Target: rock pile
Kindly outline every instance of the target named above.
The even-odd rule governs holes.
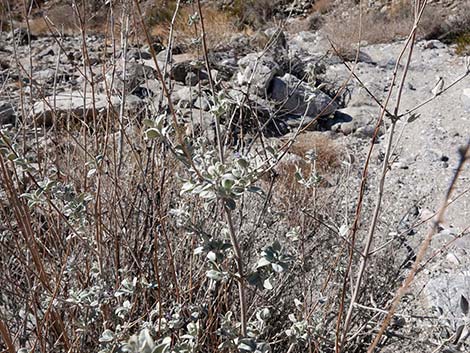
[[[217,95],[223,94],[230,103],[231,112],[243,110],[247,115],[242,122],[231,122],[246,131],[259,125],[253,120],[258,118],[265,128],[263,132],[270,136],[279,136],[300,125],[319,126],[311,121],[332,115],[338,107],[337,103],[317,86],[318,81],[308,81],[301,57],[290,58],[285,34],[278,30],[268,31],[274,39],[267,51],[247,53],[230,52],[210,53],[210,73],[203,59],[187,54],[168,55],[166,51],[159,52],[155,63],[147,47],[130,47],[126,52],[116,51],[99,36],[89,36],[84,44],[79,37],[32,37],[22,30],[13,32],[4,42],[0,56],[1,61],[6,63],[2,75],[5,95],[0,99],[2,124],[13,123],[16,116],[28,124],[33,122],[50,126],[58,119],[70,118],[87,121],[92,117],[111,111],[117,112],[124,103],[124,113],[139,119],[139,113],[159,114],[168,110],[168,104],[158,77],[157,67],[166,77],[172,102],[179,110],[183,119],[194,109],[201,111],[210,119],[209,112],[217,102]],[[26,115],[19,114],[14,108],[20,106],[20,94]],[[14,54],[16,49],[19,70],[14,69],[16,65]],[[31,40],[31,56],[29,50],[27,37]]]

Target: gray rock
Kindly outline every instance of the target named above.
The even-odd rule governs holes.
[[[284,32],[279,28],[269,28],[264,31],[265,35],[269,38],[270,46],[270,51],[274,53],[274,55],[279,52],[286,50],[288,47],[286,36]]]
[[[464,109],[467,111],[470,111],[470,88],[465,88],[462,90],[461,99]]]
[[[429,41],[424,41],[419,45],[424,49],[442,49],[446,48],[446,45],[440,41],[438,40],[427,40]]]
[[[27,29],[23,28],[18,28],[13,31],[13,38],[12,38],[10,33],[8,37],[8,38],[16,40],[17,44],[21,46],[24,45],[28,44],[29,39],[30,40],[32,41],[37,39],[37,36],[30,34]]]
[[[46,47],[46,48],[40,51],[37,55],[38,59],[43,59],[48,56],[53,56],[55,54],[53,48],[49,47]]]
[[[205,96],[203,92],[199,93],[199,91],[195,88],[185,86],[173,91],[175,92],[171,95],[174,103],[178,104],[179,108],[194,108],[199,109],[203,111],[209,111],[210,107],[210,103],[206,96]]]
[[[375,115],[375,111],[370,108],[371,107],[365,106],[367,107],[349,107],[342,109],[336,111],[333,118],[329,119],[324,122],[324,127],[329,130],[346,135],[353,133],[357,130],[370,124],[373,124]]]
[[[123,73],[122,68],[117,69],[114,73],[111,69],[105,76],[106,83],[103,82],[102,85],[103,90],[109,89],[116,90],[120,95],[125,87],[126,93],[131,94],[140,86],[144,84],[146,81],[157,78],[156,70],[149,66],[137,63],[127,63],[126,67],[125,82],[122,79]]]
[[[327,116],[333,113],[339,106],[327,95],[321,91],[312,89],[309,85],[299,80],[294,75],[287,74],[282,77],[276,77],[273,79],[269,90],[271,99],[280,106],[281,112],[294,115],[313,117],[320,116]],[[311,96],[310,102],[305,101]]]
[[[107,94],[100,94],[94,95],[94,101],[90,92],[84,97],[83,93],[79,91],[70,91],[57,94],[56,96],[50,96],[33,104],[30,114],[30,119],[41,125],[51,126],[58,119],[64,119],[69,118],[73,120],[86,121],[91,121],[94,115],[98,116],[105,113],[109,109],[118,109],[122,100],[118,97],[112,97],[108,100]],[[142,101],[137,97],[130,95],[126,97],[126,112],[134,112],[140,108]]]
[[[300,128],[298,127],[304,128],[308,126],[308,130],[312,131],[317,129],[318,125],[318,120],[313,117],[306,116],[304,117],[297,115],[293,115],[289,114],[287,115],[282,117],[283,121],[292,129]]]
[[[159,94],[162,92],[162,88],[159,80],[157,79],[149,79],[151,80],[147,80],[139,87],[143,90],[146,90],[147,92],[146,96],[154,96]]]
[[[455,270],[440,271],[441,273],[429,280],[425,290],[426,297],[428,304],[431,308],[440,308],[445,316],[451,317],[453,321],[457,321],[463,314],[459,305],[461,296],[464,296],[470,300],[470,271],[461,270],[453,269]],[[453,255],[456,258],[449,262],[456,267],[455,264],[463,259]]]
[[[126,58],[129,60],[148,60],[152,59],[152,58],[151,54],[147,52],[136,48],[131,48],[133,49],[129,49],[126,54]]]
[[[166,49],[165,49],[161,51],[156,55],[157,59],[158,62],[165,63],[167,59],[168,54],[168,50]]]
[[[271,57],[262,55],[259,53],[252,53],[239,60],[238,64],[240,69],[237,76],[238,85],[248,85],[251,81],[251,86],[256,94],[261,96],[265,95],[274,76],[279,73],[280,69],[279,65]]]
[[[57,71],[51,68],[48,68],[43,70],[34,72],[33,75],[33,80],[37,82],[39,84],[53,83],[56,72]]]
[[[207,73],[202,70],[202,63],[191,60],[184,60],[186,61],[176,62],[172,64],[170,73],[172,78],[173,79],[178,82],[192,86],[196,85],[200,81],[208,78]]]
[[[366,125],[368,126],[363,126],[358,128],[354,133],[357,137],[365,139],[369,139],[373,137],[375,133],[375,127],[371,125]],[[378,133],[377,137],[378,136],[382,135],[382,133],[380,129]]]
[[[5,102],[0,102],[0,126],[8,124],[14,124],[16,120],[16,116],[13,105],[11,103]]]
[[[289,49],[294,52],[301,54],[312,55],[320,58],[323,54],[328,48],[323,46],[321,43],[321,39],[318,32],[310,31],[303,31],[294,35],[289,41]]]
[[[174,102],[178,104],[181,108],[190,108],[197,97],[197,91],[189,87],[183,87],[175,91],[172,95]]]
[[[182,112],[183,119],[185,120],[185,135],[189,137],[196,137],[204,135],[211,140],[215,140],[215,132],[214,117],[208,112],[202,110],[196,109],[189,109]]]

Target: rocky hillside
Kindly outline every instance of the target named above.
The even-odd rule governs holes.
[[[140,1],[143,18],[135,6],[116,6],[116,23],[112,22],[110,3],[86,2],[82,8],[91,20],[89,28],[64,1],[33,2],[30,22],[10,8],[15,18],[0,35],[0,285],[0,350],[7,352],[66,351],[89,352],[366,352],[377,338],[376,352],[468,352],[470,348],[469,312],[470,286],[470,183],[470,60],[465,56],[470,23],[464,2],[431,1],[416,36],[407,41],[415,17],[402,2],[371,1],[365,13],[360,45],[356,44],[358,6],[338,1],[228,1],[202,2],[205,37],[197,7],[181,7],[191,16],[168,30],[168,16],[149,20],[155,9],[149,1]],[[382,337],[377,336],[388,313],[391,319]],[[177,7],[169,1],[164,9]]]

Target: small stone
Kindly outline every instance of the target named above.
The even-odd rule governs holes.
[[[404,170],[409,169],[409,167],[407,163],[399,161],[399,162],[394,163],[393,162],[392,167],[399,169],[403,169]]]
[[[463,104],[463,106],[466,111],[470,111],[470,88],[466,88],[462,90],[462,92],[461,97],[460,97]]]
[[[450,263],[455,265],[459,265],[460,263],[459,259],[457,257],[454,253],[448,253],[446,256],[446,260]]]
[[[447,155],[442,155],[440,159],[442,162],[448,162],[449,161],[449,157],[445,156]]]
[[[373,137],[375,132],[375,128],[372,126],[365,126],[358,128],[355,133],[355,135],[361,138],[371,138]]]

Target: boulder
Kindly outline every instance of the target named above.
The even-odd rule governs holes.
[[[191,60],[183,60],[181,61],[176,58],[171,66],[170,74],[172,79],[176,81],[187,85],[194,86],[202,80],[208,79],[207,73],[202,70],[204,66],[202,62]]]
[[[35,102],[30,113],[30,119],[40,125],[51,126],[56,119],[68,118],[75,120],[91,121],[94,115],[98,116],[105,113],[110,109],[118,111],[121,103],[120,98],[115,96],[110,98],[105,94],[96,94],[93,98],[90,92],[84,97],[83,93],[79,91],[69,91],[60,93],[54,96],[47,97],[40,101]],[[129,94],[126,98],[126,112],[136,111],[142,106],[142,101],[137,97]]]
[[[287,39],[285,34],[283,30],[281,29],[276,27],[274,28],[269,28],[264,31],[264,32],[268,37],[271,44],[271,50],[274,51],[279,51],[286,50],[288,47]]]
[[[247,85],[251,82],[251,86],[254,90],[255,94],[262,96],[265,95],[274,76],[280,73],[280,67],[274,60],[272,57],[263,55],[259,53],[250,53],[238,61],[239,71],[237,75],[237,80],[239,85]]]
[[[32,41],[37,39],[37,36],[34,35],[28,32],[29,31],[25,28],[18,28],[13,31],[13,39],[16,40],[17,44],[21,46],[24,45],[28,44],[29,39],[30,40]],[[10,34],[8,39],[12,39],[11,34]]]
[[[151,54],[149,52],[136,48],[132,48],[127,51],[126,56],[127,60],[135,61],[142,60],[151,60],[152,58]]]
[[[301,81],[291,74],[286,74],[282,77],[275,77],[272,81],[269,91],[269,97],[278,105],[281,112],[287,114],[300,116],[305,115],[314,118],[318,116],[327,116],[333,113],[339,106],[327,95],[321,91],[314,89],[306,83]]]
[[[114,90],[121,94],[124,88],[127,94],[132,94],[139,86],[143,85],[146,81],[157,78],[156,70],[149,66],[137,63],[127,63],[126,68],[125,81],[123,81],[123,71],[122,66],[116,70],[110,70],[105,76],[106,82],[103,82],[102,85],[103,90],[109,89]]]
[[[267,137],[277,137],[282,136],[288,133],[289,129],[285,120],[275,115],[275,109],[271,103],[266,99],[252,95],[247,97],[245,93],[239,90],[232,89],[226,92],[228,98],[230,102],[228,117],[233,117],[231,131],[234,135],[239,134],[242,129],[244,133],[257,133],[261,127],[263,135]]]

